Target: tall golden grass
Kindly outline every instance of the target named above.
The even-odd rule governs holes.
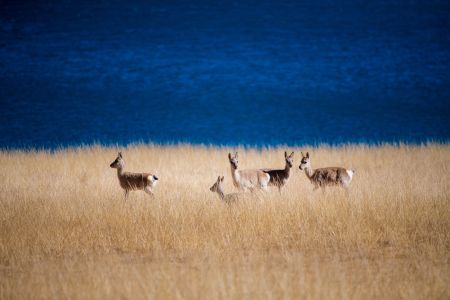
[[[429,144],[424,146],[386,145],[371,147],[365,145],[307,148],[232,149],[183,145],[179,146],[134,145],[122,150],[128,171],[153,171],[160,179],[153,199],[142,192],[133,192],[125,203],[115,172],[108,164],[116,157],[117,149],[97,146],[61,150],[52,153],[44,151],[0,151],[1,180],[0,203],[0,298],[145,299],[273,299],[286,298],[327,299],[450,299],[450,144]],[[235,205],[225,205],[209,188],[219,175],[224,175],[226,192],[234,192],[227,155],[230,150],[239,150],[241,168],[284,167],[283,150],[296,151],[295,163],[290,180],[280,195],[275,187],[256,197],[247,197]],[[300,150],[310,152],[313,167],[340,166],[355,168],[356,174],[348,192],[338,187],[314,192],[304,173],[298,169]]]

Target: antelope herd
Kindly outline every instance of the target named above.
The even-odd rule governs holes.
[[[228,154],[233,184],[240,192],[225,194],[222,185],[224,180],[224,176],[219,176],[213,186],[210,187],[210,191],[216,192],[221,199],[228,203],[238,199],[242,192],[260,190],[267,191],[269,186],[276,186],[281,194],[281,187],[286,185],[290,176],[290,170],[293,166],[293,161],[294,151],[289,156],[287,152],[284,153],[285,165],[284,169],[247,169],[243,170],[239,169],[238,153],[233,154]],[[306,176],[314,186],[313,190],[320,188],[324,189],[328,186],[340,186],[344,188],[348,188],[356,171],[340,167],[331,167],[312,169],[309,153],[305,155],[301,151],[302,157],[299,169],[305,172]],[[125,163],[120,151],[117,157],[110,165],[111,168],[116,168],[119,182],[127,198],[130,191],[137,190],[142,190],[153,197],[153,189],[158,181],[158,177],[150,173],[133,173],[124,171]]]

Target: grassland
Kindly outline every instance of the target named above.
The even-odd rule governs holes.
[[[236,191],[232,184],[227,156],[229,150],[239,150],[241,168],[284,167],[283,148],[257,150],[178,146],[169,147],[138,145],[121,149],[129,171],[147,171],[156,173],[160,179],[153,200],[143,192],[133,192],[125,203],[115,172],[109,165],[117,153],[117,149],[92,146],[51,152],[41,151],[0,151],[1,178],[0,205],[0,299],[46,298],[97,299],[290,299],[450,299],[450,145],[429,144],[424,146],[381,146],[351,145],[334,148],[327,147],[288,149],[297,152],[290,180],[280,196],[276,188],[256,198],[247,197],[236,205],[228,206],[208,189],[219,175],[224,175],[226,192]],[[299,150],[310,152],[313,167],[342,166],[355,168],[356,174],[348,192],[338,188],[314,192],[304,173],[298,169]]]

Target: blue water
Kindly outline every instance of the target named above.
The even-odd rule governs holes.
[[[183,142],[228,145],[261,145],[366,142],[403,142],[450,141],[450,1],[194,1],[52,1],[0,1],[0,148],[33,147],[51,148],[86,143],[125,144],[135,142],[172,143]]]

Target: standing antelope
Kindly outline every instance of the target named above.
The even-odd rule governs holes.
[[[348,188],[354,174],[354,170],[337,167],[332,167],[316,169],[312,169],[308,151],[305,157],[302,152],[302,158],[301,163],[299,167],[300,170],[304,170],[307,177],[315,187],[314,188],[316,191],[319,187],[324,188],[327,186],[338,185],[343,187]]]
[[[238,193],[234,193],[224,194],[222,184],[224,180],[224,177],[219,176],[217,180],[214,184],[214,185],[210,187],[210,190],[213,192],[217,192],[217,193],[221,199],[228,203],[238,200],[239,195]]]
[[[263,169],[264,172],[270,175],[270,180],[269,185],[277,186],[280,193],[281,193],[281,189],[287,182],[289,178],[290,174],[290,169],[292,168],[293,164],[293,160],[294,152],[292,152],[288,157],[287,152],[284,153],[285,161],[285,168],[283,169]]]
[[[124,190],[126,199],[128,197],[129,191],[136,190],[143,190],[149,195],[153,196],[152,189],[156,184],[158,179],[155,175],[148,173],[136,173],[124,172],[125,163],[122,157],[121,151],[119,152],[117,157],[110,165],[111,168],[116,168],[119,181],[120,185]]]
[[[245,191],[248,189],[252,191],[256,188],[267,190],[267,186],[270,180],[270,175],[261,170],[238,170],[238,154],[237,151],[233,157],[230,152],[228,156],[231,168],[231,172],[234,186],[241,190]]]

